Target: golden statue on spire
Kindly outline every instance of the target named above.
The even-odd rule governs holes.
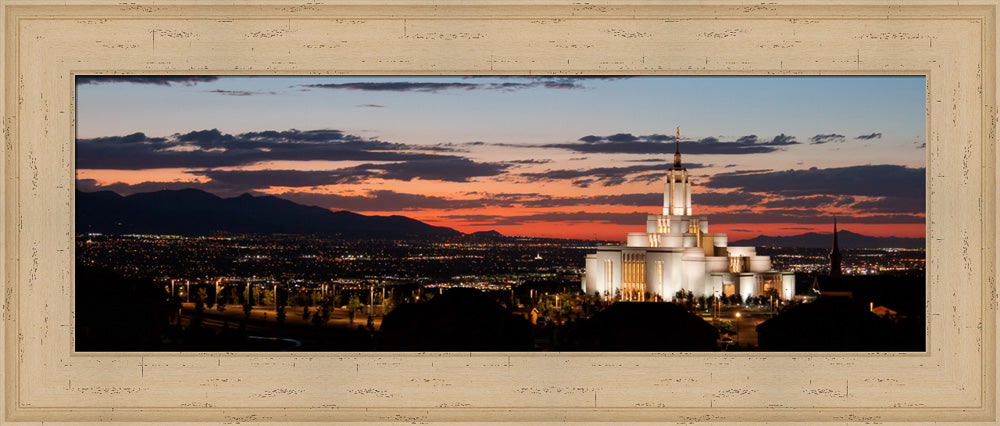
[[[676,130],[675,147],[676,150],[674,156],[674,162],[673,167],[678,169],[682,167],[681,164],[681,158],[679,150],[679,125]]]

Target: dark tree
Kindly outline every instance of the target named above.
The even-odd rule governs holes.
[[[77,290],[76,295],[76,351],[118,351],[157,350],[163,347],[165,334],[171,329],[169,322],[171,314],[176,312],[170,302],[167,290],[149,280],[125,279],[113,271],[77,264],[76,269]]]

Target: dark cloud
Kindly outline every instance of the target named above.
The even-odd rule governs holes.
[[[447,210],[463,208],[482,208],[487,204],[480,200],[463,200],[449,199],[443,197],[401,193],[389,190],[375,190],[363,195],[349,195],[296,192],[288,192],[274,195],[297,203],[322,207],[334,210],[365,211],[380,211],[389,212],[428,209],[440,209]]]
[[[925,211],[925,199],[921,197],[891,196],[887,196],[872,200],[860,201],[851,206],[854,210],[873,213],[921,213]]]
[[[374,104],[368,103],[370,104],[364,104],[356,105],[356,107],[363,108],[382,108],[386,107],[384,105]]]
[[[720,192],[698,193],[692,194],[692,204],[699,206],[718,206],[755,205],[761,202],[764,198],[760,195],[741,191],[732,191],[728,192]]]
[[[427,209],[453,210],[460,209],[504,208],[514,207],[547,208],[573,206],[602,205],[659,206],[662,201],[662,193],[628,194],[582,197],[557,197],[535,193],[480,193],[476,192],[465,194],[465,198],[452,198],[403,193],[387,190],[375,190],[362,195],[347,195],[300,192],[287,192],[276,195],[302,204],[314,205],[326,208],[359,211],[393,211]]]
[[[508,160],[503,163],[520,164],[545,164],[553,162],[549,159],[536,160],[538,159],[527,159],[523,160]]]
[[[479,84],[452,82],[447,83],[429,82],[357,82],[355,83],[328,83],[304,85],[301,87],[324,89],[333,89],[367,91],[417,92],[436,92],[444,90],[471,90],[479,88]]]
[[[860,135],[855,138],[855,139],[864,140],[879,139],[882,137],[882,133],[870,133],[872,134],[864,135]]]
[[[189,173],[209,178],[212,182],[229,187],[241,187],[247,190],[274,187],[310,187],[340,184],[356,183],[376,178],[391,180],[411,181],[415,179],[457,182],[467,182],[472,178],[502,174],[510,166],[500,163],[481,163],[462,158],[435,158],[396,163],[374,164],[362,164],[357,166],[332,170],[312,171],[290,170],[207,170],[193,171]]]
[[[645,182],[649,183],[662,181],[667,177],[667,172],[656,172],[654,173],[648,173],[644,174],[636,175],[628,179],[628,182]]]
[[[634,142],[639,140],[639,138],[631,134],[625,133],[620,133],[613,135],[608,136],[605,138],[608,142],[617,143],[623,143]]]
[[[496,176],[507,170],[511,165],[500,163],[482,163],[459,157],[440,157],[408,161],[400,163],[378,164],[364,164],[351,169],[378,170],[383,172],[377,176],[383,179],[408,180],[416,179],[449,181],[454,182],[465,182],[474,177]]]
[[[466,145],[462,144],[450,143],[440,143],[433,145],[425,145],[415,146],[411,148],[413,149],[423,151],[452,152],[469,152],[466,148],[460,148]]]
[[[311,84],[300,86],[311,89],[324,89],[393,92],[410,92],[433,93],[450,90],[478,90],[511,91],[537,88],[554,89],[580,89],[586,87],[580,83],[583,79],[576,77],[560,77],[546,76],[534,77],[514,76],[509,78],[516,81],[509,81],[485,83],[450,82],[367,82]],[[494,79],[503,77],[490,76]]]
[[[203,176],[220,186],[242,188],[246,191],[257,189],[263,189],[274,186],[279,187],[312,187],[337,184],[356,183],[377,176],[377,172],[365,169],[346,168],[329,171],[275,170],[204,170],[187,172],[194,175]]]
[[[584,197],[561,197],[552,200],[554,206],[585,205],[608,205],[631,206],[644,206],[657,207],[662,205],[663,193],[633,193],[629,194],[603,195]],[[528,205],[531,207],[549,207],[541,202],[537,202],[536,205]]]
[[[637,163],[650,163],[654,162],[657,163],[661,163],[665,160],[662,158],[657,158],[653,157],[655,158],[636,159],[624,160],[624,162]]]
[[[637,223],[643,223],[646,219],[648,213],[639,212],[625,213],[581,212],[550,212],[527,215],[504,216],[479,214],[469,215],[455,215],[445,216],[446,218],[468,222],[472,224],[485,224],[498,226],[511,225],[519,225],[528,223],[549,222],[570,222],[633,225]]]
[[[838,223],[892,224],[901,223],[925,223],[924,215],[911,214],[867,215],[819,212],[811,209],[785,209],[783,210],[743,211],[716,213],[711,215],[709,219],[716,223],[787,223],[810,224],[830,224],[836,216]]]
[[[278,92],[268,91],[244,91],[240,90],[236,91],[232,90],[227,90],[215,89],[217,90],[206,91],[206,93],[212,93],[230,96],[243,96],[266,95],[276,95]]]
[[[408,181],[415,179],[457,182],[467,182],[474,177],[491,176],[503,173],[509,165],[497,163],[479,163],[463,158],[435,158],[397,163],[375,164],[365,164],[341,169],[308,171],[298,170],[218,170],[212,169],[189,171],[191,175],[201,177],[203,181],[186,181],[166,182],[150,181],[137,184],[115,183],[100,186],[94,179],[82,179],[77,181],[78,188],[85,191],[110,190],[123,195],[167,189],[195,188],[214,193],[220,196],[231,196],[276,187],[307,188],[328,185],[359,183],[371,179],[403,180]],[[453,208],[460,208],[489,205],[488,200],[470,204],[462,204]],[[298,198],[312,196],[304,192],[289,192],[283,195],[296,194]]]
[[[258,194],[254,190],[241,186],[230,186],[221,182],[173,181],[149,181],[132,184],[116,182],[105,185],[99,185],[95,179],[78,179],[76,183],[79,190],[87,192],[100,191],[112,191],[121,195],[127,195],[165,190],[197,189],[209,192],[221,197],[232,197],[247,193]]]
[[[637,136],[630,133],[619,133],[614,135],[604,136],[590,135],[579,138],[577,142],[571,143],[561,143],[538,145],[523,145],[520,147],[535,147],[564,149],[584,153],[658,154],[671,154],[675,152],[674,137],[660,134]],[[722,141],[714,137],[708,137],[695,141],[679,141],[681,154],[703,155],[720,154],[753,154],[774,152],[778,150],[777,146],[796,144],[793,137],[780,135],[767,142],[760,142],[755,134],[738,138],[734,141]]]
[[[819,134],[810,138],[811,144],[823,144],[833,142],[837,143],[846,141],[845,135],[835,134]]]
[[[800,144],[796,141],[794,136],[789,136],[782,133],[782,134],[776,136],[770,141],[762,143],[762,145],[775,146],[783,146],[787,145]]]
[[[564,169],[533,173],[523,173],[519,175],[530,182],[565,180],[571,181],[575,186],[584,187],[599,183],[603,186],[612,186],[619,185],[628,181],[628,176],[650,171],[661,172],[668,170],[671,164],[665,163],[660,164],[640,165],[621,167],[609,167],[585,169]],[[699,164],[692,164],[685,167],[692,168],[704,167]]]
[[[838,197],[838,199],[834,203],[835,206],[844,206],[853,204],[856,200],[854,197],[846,196]]]
[[[620,80],[636,78],[636,76],[622,75],[468,75],[461,77],[464,80],[499,79],[538,81],[562,81],[560,80],[573,81],[602,80],[607,81]]]
[[[762,204],[762,206],[772,208],[815,208],[824,205],[831,204],[838,200],[838,197],[836,197],[825,195],[820,195],[816,196],[792,197],[782,198],[768,201]]]
[[[121,169],[132,170],[175,167],[192,168],[214,168],[246,165],[264,161],[288,160],[293,161],[324,160],[335,161],[401,161],[457,159],[461,157],[415,152],[442,150],[434,147],[424,147],[366,139],[336,130],[320,130],[302,131],[296,130],[251,132],[235,135],[227,134],[214,129],[173,135],[168,138],[151,138],[142,133],[89,139],[77,139],[77,169]]]
[[[821,169],[815,167],[804,170],[764,171],[741,171],[717,174],[710,177],[704,185],[711,188],[739,188],[747,192],[772,193],[784,196],[846,195],[851,196],[869,196],[873,197],[898,196],[923,199],[925,195],[925,176],[926,172],[924,168],[912,168],[896,165],[863,165],[846,167]]]
[[[206,82],[210,82],[218,80],[218,76],[193,76],[147,75],[125,76],[118,75],[96,76],[82,76],[78,75],[76,78],[76,85],[83,85],[102,84],[111,83],[124,83],[166,86],[180,85],[187,86],[192,86],[198,83]]]
[[[548,208],[574,206],[605,205],[658,207],[662,204],[662,193],[639,193],[607,195],[568,197],[555,197],[548,195],[534,193],[530,194],[506,194],[480,194],[478,198],[486,203],[485,206],[494,207],[507,207],[518,206],[532,208]]]

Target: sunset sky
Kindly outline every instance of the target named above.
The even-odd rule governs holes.
[[[197,188],[225,197],[269,194],[305,204],[372,215],[402,215],[465,232],[496,230],[506,235],[623,240],[627,232],[645,231],[645,215],[661,213],[663,178],[672,161],[675,127],[680,126],[682,158],[692,177],[694,214],[709,214],[710,232],[727,232],[731,241],[762,235],[794,235],[812,231],[829,232],[834,215],[842,229],[874,236],[924,237],[925,222],[925,85],[923,76],[887,77],[696,77],[674,76],[640,77],[374,77],[370,76],[234,77],[189,76],[81,77],[77,79],[77,185],[81,191],[111,190],[123,195],[166,189]]]

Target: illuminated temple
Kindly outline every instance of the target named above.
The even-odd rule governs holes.
[[[687,170],[681,164],[678,128],[673,165],[669,170],[665,181],[662,213],[647,216],[645,232],[629,232],[625,246],[599,246],[596,253],[587,255],[582,288],[587,294],[597,294],[605,298],[619,297],[625,301],[669,300],[680,290],[692,292],[695,296],[727,296],[738,293],[744,298],[761,295],[773,287],[783,299],[792,299],[795,285],[794,273],[773,270],[770,257],[757,255],[754,247],[728,247],[726,233],[710,233],[708,217],[704,215],[694,215],[691,202],[691,184]]]

